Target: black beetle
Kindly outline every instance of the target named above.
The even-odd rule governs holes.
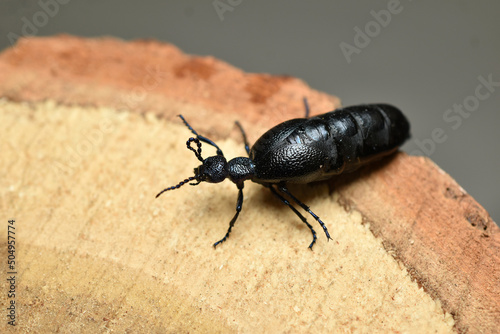
[[[227,234],[213,245],[215,247],[227,239],[242,208],[244,181],[250,180],[266,187],[281,201],[291,209],[311,229],[313,240],[309,246],[311,250],[316,240],[316,233],[306,219],[282,194],[287,196],[311,215],[321,226],[326,234],[327,240],[331,239],[326,226],[307,206],[290,193],[286,186],[287,183],[305,183],[324,180],[345,172],[350,172],[371,161],[393,153],[409,138],[409,123],[400,110],[388,104],[373,104],[353,106],[339,109],[308,119],[309,109],[305,99],[306,117],[283,122],[264,133],[250,149],[242,126],[236,122],[242,134],[248,157],[237,157],[227,161],[221,149],[211,140],[198,134],[187,122],[182,115],[178,115],[196,138],[190,137],[186,145],[203,164],[194,169],[194,176],[188,178],[176,185],[165,189],[155,196],[159,197],[165,191],[177,189],[188,182],[196,180],[192,185],[197,185],[202,182],[218,183],[228,178],[235,183],[239,191],[236,206],[236,213],[230,222]],[[202,159],[201,141],[216,148],[217,155]],[[197,149],[191,147],[192,142],[196,143]]]

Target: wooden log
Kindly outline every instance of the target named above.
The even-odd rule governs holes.
[[[210,245],[222,237],[233,214],[237,191],[231,182],[178,189],[155,200],[154,194],[190,175],[197,162],[183,144],[190,134],[174,115],[182,113],[199,132],[217,141],[228,157],[245,155],[234,120],[241,120],[252,143],[271,125],[303,114],[302,97],[307,97],[315,114],[338,108],[339,99],[313,90],[296,78],[258,74],[248,74],[211,57],[187,56],[172,45],[151,41],[125,42],[111,38],[91,39],[64,36],[42,38],[26,38],[0,55],[0,111],[1,128],[6,140],[2,142],[0,169],[2,175],[0,208],[7,216],[0,228],[1,235],[7,235],[7,219],[16,219],[18,247],[17,323],[20,329],[40,332],[107,331],[244,332],[391,331],[426,332],[497,332],[500,318],[500,240],[498,228],[484,209],[443,171],[426,158],[398,154],[345,177],[292,189],[326,222],[334,241],[327,243],[321,232],[313,253],[307,249],[311,236],[299,220],[261,187],[249,183],[245,188],[244,208],[229,240],[214,251]],[[1,293],[2,309],[12,299]],[[204,146],[204,156],[212,152]]]

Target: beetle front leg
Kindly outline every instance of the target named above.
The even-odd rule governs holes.
[[[216,246],[224,242],[228,238],[231,231],[237,219],[242,208],[243,200],[243,194],[242,190],[245,184],[241,183],[241,187],[239,184],[238,187],[239,191],[238,196],[236,208],[236,212],[234,216],[231,221],[230,221],[228,230],[225,236],[220,240],[215,243],[214,243],[213,247],[216,248]]]
[[[245,149],[248,155],[250,155],[250,149],[247,138],[246,134],[242,126],[239,121],[236,121],[235,123],[241,131],[245,147]]]

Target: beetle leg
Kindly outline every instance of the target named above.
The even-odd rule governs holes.
[[[310,110],[307,98],[305,97],[304,96],[303,101],[305,109],[305,118],[309,118]]]
[[[242,190],[244,185],[245,184],[241,183],[241,187],[239,184],[238,187],[239,191],[238,196],[236,208],[236,212],[234,216],[231,221],[230,221],[228,230],[225,236],[220,240],[215,243],[214,243],[213,247],[216,248],[216,246],[224,242],[228,238],[231,231],[237,219],[242,208],[243,200],[243,194]]]
[[[222,150],[211,140],[205,137],[198,134],[190,125],[184,118],[182,115],[178,115],[186,126],[199,140],[212,146],[216,148],[217,154],[217,155],[222,156],[224,156]]]
[[[282,184],[278,184],[278,189],[292,198],[294,202],[298,204],[300,206],[312,216],[320,224],[324,231],[328,240],[332,239],[330,236],[326,226],[317,215],[312,212],[308,206],[303,203],[290,193],[286,186]]]
[[[242,134],[244,142],[245,148],[246,151],[249,156],[250,154],[250,150],[246,134],[242,126],[239,121],[236,121],[235,123],[239,128]]]
[[[315,243],[317,238],[316,233],[312,226],[307,222],[306,218],[291,205],[289,201],[279,194],[272,186],[273,185],[267,185],[267,186],[271,191],[271,192],[294,212],[308,227],[310,229],[313,236],[313,240],[309,246],[309,249],[313,250],[312,249],[312,248]]]

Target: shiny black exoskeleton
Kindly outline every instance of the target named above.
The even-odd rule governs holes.
[[[312,118],[307,118],[309,112],[306,102],[306,118],[288,120],[274,127],[261,136],[250,150],[244,130],[240,124],[236,122],[242,133],[248,157],[238,157],[227,161],[219,147],[211,140],[198,134],[180,114],[180,118],[197,138],[189,138],[186,145],[203,164],[193,170],[195,175],[174,186],[164,189],[156,197],[160,196],[165,191],[177,189],[186,183],[196,180],[192,185],[197,185],[201,182],[218,183],[228,178],[235,183],[239,191],[235,214],[230,222],[228,231],[224,237],[213,245],[215,247],[227,239],[242,208],[244,181],[250,180],[269,188],[271,192],[294,212],[311,229],[313,240],[309,246],[311,250],[316,240],[316,233],[306,219],[284,196],[285,195],[310,214],[322,227],[328,240],[331,239],[325,224],[303,203],[290,193],[286,186],[287,183],[306,183],[328,179],[335,175],[352,171],[369,162],[395,152],[409,136],[409,123],[400,110],[388,104],[376,104],[353,106],[335,110]],[[217,148],[217,155],[203,159],[201,155],[201,141]],[[196,149],[191,146],[193,142],[197,145]]]

